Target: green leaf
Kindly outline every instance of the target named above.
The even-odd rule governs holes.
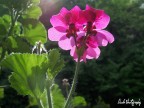
[[[47,108],[48,105],[47,94],[46,88],[40,98],[41,100],[42,106],[45,108]]]
[[[25,12],[23,15],[23,18],[26,19],[28,18],[39,19],[39,17],[41,14],[41,9],[37,6],[33,5],[35,6],[30,6]]]
[[[8,31],[11,21],[10,16],[8,15],[2,15],[4,16],[0,17],[0,45],[3,45],[3,39],[6,35]]]
[[[48,72],[49,77],[54,78],[55,78],[55,77],[58,73],[63,67],[64,66],[64,62],[63,59],[60,58],[60,54],[58,50],[54,49],[52,50],[51,50],[48,56],[49,62],[49,66],[48,64],[49,67],[47,72]]]
[[[30,96],[28,97],[29,99],[29,106],[28,104],[29,107],[28,108],[31,106],[33,106],[37,105],[37,102],[35,98]]]
[[[31,1],[35,4],[39,4],[40,2],[40,0],[33,0]]]
[[[18,93],[24,95],[31,95],[33,98],[35,94],[36,95],[38,96],[36,97],[40,97],[44,90],[45,82],[45,75],[47,68],[47,59],[45,55],[27,54],[12,54],[6,58],[2,63],[2,65],[12,70],[13,72],[11,76],[10,75],[9,80],[10,82],[12,87],[17,90]]]
[[[3,36],[6,35],[7,31],[4,25],[2,24],[0,24],[0,36]],[[1,38],[3,37],[0,37]]]
[[[0,99],[4,97],[4,88],[1,88],[0,86]]]
[[[64,105],[65,99],[62,93],[57,84],[54,84],[52,88],[51,87],[51,92],[52,100],[54,108],[62,108]],[[43,108],[47,108],[48,103],[47,96],[47,91],[45,90],[43,94],[41,95],[41,99],[42,105],[45,107]]]
[[[11,19],[9,15],[2,15],[4,16],[0,17],[0,35],[6,35],[7,32],[9,28],[11,21]]]
[[[46,43],[46,38],[47,34],[46,36],[46,31],[43,25],[39,22],[35,23],[35,25],[29,24],[26,26],[24,26],[23,30],[24,28],[24,36],[23,37],[27,39],[32,45],[36,45],[35,44],[36,41],[40,41],[44,43],[45,41]]]
[[[16,36],[20,36],[20,35],[22,31],[22,24],[21,23],[17,21],[16,23],[15,21],[15,25],[13,29],[13,34]]]
[[[80,106],[78,107],[82,106],[86,106],[87,104],[84,98],[80,96],[76,96],[76,98],[75,96],[72,102],[74,107],[77,107]]]
[[[45,90],[47,85],[48,87],[49,85],[52,95],[53,95],[52,100],[53,98],[53,104],[55,107],[56,108],[61,108],[64,104],[65,99],[61,92],[61,91],[58,87],[58,86],[53,84],[53,81],[56,75],[60,70],[63,66],[63,61],[60,57],[60,54],[58,50],[54,49],[52,50],[50,50],[48,55],[46,54],[39,55],[35,54],[27,54],[29,53],[22,54],[16,53],[8,56],[1,62],[2,64],[2,66],[6,67],[12,70],[13,71],[9,79],[10,82],[12,87],[20,94],[25,95],[29,95],[32,97],[37,97],[34,99],[37,99],[41,101],[42,105],[46,108],[47,104],[47,93]],[[49,70],[49,72],[52,76],[53,77],[48,76],[47,78],[46,76],[47,70]]]
[[[7,47],[10,52],[19,52],[23,53],[27,52],[31,52],[30,46],[27,41],[23,38],[16,36],[18,37],[15,37],[9,36],[7,40]]]
[[[53,102],[54,108],[63,108],[65,100],[65,99],[61,91],[58,86],[58,85],[55,84],[52,88],[52,90]]]

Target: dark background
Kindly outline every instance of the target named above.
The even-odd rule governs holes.
[[[100,59],[87,61],[87,63],[82,63],[79,71],[79,77],[76,88],[76,95],[84,97],[88,105],[84,108],[131,108],[131,105],[121,105],[117,104],[119,99],[132,99],[136,100],[140,99],[142,103],[140,107],[135,105],[134,108],[141,108],[144,104],[144,0],[41,0],[40,6],[42,10],[42,14],[40,20],[45,26],[46,30],[51,27],[49,20],[52,15],[57,14],[62,7],[66,7],[66,8],[70,9],[74,6],[77,5],[81,7],[81,9],[85,9],[85,5],[88,4],[95,8],[104,9],[108,15],[110,15],[111,19],[110,23],[106,29],[114,35],[115,39],[114,43],[110,44],[106,47],[101,47],[101,54],[99,58]],[[9,87],[5,88],[5,97],[0,100],[0,105],[3,108],[24,108],[29,105],[28,97],[24,97],[19,95],[17,95],[16,91]],[[70,84],[73,78],[73,74],[75,67],[75,63],[70,56],[68,52],[61,50],[62,55],[65,60],[65,66],[64,68],[57,77],[56,81],[61,87],[62,83],[62,79],[65,78],[69,79]],[[57,43],[52,43],[48,41],[45,45],[47,49],[52,48],[58,48]],[[0,77],[0,82],[6,82],[7,75],[3,72]],[[102,99],[100,102],[100,98]]]

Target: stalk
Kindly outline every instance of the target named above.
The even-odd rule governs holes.
[[[47,92],[48,104],[49,108],[53,108],[52,102],[51,91],[50,86],[47,86]]]
[[[19,16],[19,13],[16,11],[14,14],[14,10],[11,10],[11,24],[7,34],[5,36],[2,40],[4,43],[6,40],[11,34],[14,28],[15,24],[15,23],[17,20]],[[0,59],[1,62],[4,57],[5,57],[6,49],[2,46],[3,47],[2,52]]]
[[[75,90],[77,79],[78,75],[78,71],[80,62],[80,56],[78,59],[78,63],[77,61],[75,72],[73,81],[72,86],[69,93],[68,97],[64,106],[64,108],[68,108],[70,102],[73,94]]]

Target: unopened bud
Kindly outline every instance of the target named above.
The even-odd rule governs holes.
[[[63,82],[63,86],[70,86],[69,81],[68,83],[68,79],[65,78],[61,81]]]

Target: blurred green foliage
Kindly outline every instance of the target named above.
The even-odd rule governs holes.
[[[52,15],[56,14],[63,5],[69,9],[78,4],[84,10],[86,3],[96,8],[100,9],[104,9],[111,18],[111,22],[106,29],[112,33],[115,37],[115,41],[112,45],[108,45],[106,48],[101,47],[101,54],[99,59],[90,61],[81,64],[79,78],[76,89],[76,94],[84,97],[87,102],[86,108],[118,108],[125,107],[127,108],[132,106],[121,106],[116,104],[119,98],[141,99],[142,103],[144,99],[144,41],[144,7],[142,7],[144,0],[55,0],[55,2],[51,3],[51,0],[42,0],[40,5],[42,10],[42,15],[40,18],[47,30],[51,26],[49,20]],[[0,54],[2,59],[4,52],[6,55],[12,52],[31,52],[32,46],[35,40],[32,39],[40,40],[39,39],[46,43],[46,31],[41,32],[43,27],[38,20],[39,16],[41,13],[39,8],[35,5],[31,8],[31,3],[37,4],[40,0],[9,0],[9,2],[6,0],[0,0]],[[14,90],[9,87],[4,89],[4,98],[0,100],[0,106],[4,107],[9,108],[16,106],[19,108],[24,108],[29,105],[28,97],[18,96]],[[69,57],[69,52],[60,51],[64,56],[65,62],[66,60],[66,65],[62,72],[58,75],[56,80],[62,88],[61,80],[64,78],[68,78],[71,83],[73,76],[73,72],[75,64],[71,57]],[[8,17],[12,14],[11,9],[13,7],[17,13],[18,12],[22,13],[18,19],[17,22],[6,41],[2,41],[4,37],[9,30],[10,23],[13,19]],[[10,73],[9,69],[0,68],[0,84],[3,85],[8,84],[7,77]],[[56,45],[48,42],[44,45],[46,45],[47,49],[57,47]],[[35,34],[36,38],[33,38],[31,34]],[[27,30],[26,33],[22,30]],[[101,96],[103,100],[98,97]],[[82,106],[77,108],[83,108]],[[39,34],[38,38],[37,34]],[[5,53],[6,49],[7,53]]]
[[[1,86],[0,88],[0,98],[3,98],[4,96],[4,90]]]
[[[76,96],[75,98],[74,96],[73,102],[73,106],[77,108],[86,106],[87,104],[84,98],[80,96]]]

